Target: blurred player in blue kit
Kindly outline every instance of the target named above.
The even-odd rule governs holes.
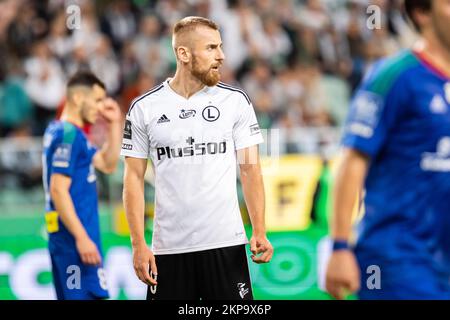
[[[450,299],[450,211],[448,203],[450,193],[450,0],[405,0],[406,11],[422,37],[412,50],[406,50],[395,56],[376,63],[366,76],[356,93],[351,106],[344,133],[343,142],[344,149],[335,184],[334,199],[334,214],[332,226],[333,250],[327,269],[326,284],[327,291],[336,298],[343,299],[347,293],[357,292],[359,299]],[[364,187],[364,214],[357,226],[356,244],[351,245],[351,224],[353,207],[358,193]]]
[[[67,87],[67,100],[61,119],[50,123],[44,135],[43,166],[43,179],[46,196],[46,218],[53,277],[57,298],[61,300],[72,299],[97,299],[108,298],[108,294],[102,260],[100,237],[95,169],[105,173],[112,173],[118,164],[122,126],[121,121],[122,117],[119,107],[115,101],[107,97],[104,84],[90,72],[78,72],[69,81]],[[107,140],[100,150],[89,143],[88,139],[82,129],[87,124],[94,124],[100,114],[108,124]]]

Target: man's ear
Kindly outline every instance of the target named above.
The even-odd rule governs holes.
[[[79,106],[81,105],[83,100],[84,100],[84,93],[80,90],[78,90],[74,89],[76,90],[71,90],[71,92],[69,92],[68,97],[69,102],[70,102],[75,106]]]
[[[191,59],[191,54],[190,49],[184,46],[179,46],[176,50],[178,58],[182,63],[189,63]]]

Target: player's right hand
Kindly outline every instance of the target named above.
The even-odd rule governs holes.
[[[133,247],[133,264],[135,272],[137,276],[140,280],[146,284],[151,286],[153,285],[157,285],[156,276],[157,278],[157,270],[155,258],[153,252],[146,246],[148,245],[144,245],[139,247]],[[153,277],[149,274],[149,265],[151,270]]]
[[[350,250],[339,250],[334,252],[333,252],[328,263],[326,274],[326,290],[335,298],[340,300],[345,299],[347,295],[358,291],[360,287],[360,273],[358,264],[354,253]]]
[[[250,249],[252,253],[253,253],[251,257],[252,261],[258,264],[263,263],[268,263],[272,258],[274,250],[272,245],[265,235],[257,235],[253,234],[250,240]]]
[[[109,97],[107,97],[104,101],[103,107],[100,111],[100,113],[108,123],[121,121],[122,117],[119,105],[118,104],[115,100]]]
[[[101,256],[96,245],[88,236],[81,238],[76,241],[76,247],[79,254],[83,263],[83,264],[90,265],[100,265],[101,263]]]

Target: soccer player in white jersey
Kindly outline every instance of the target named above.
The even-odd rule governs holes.
[[[266,237],[264,217],[264,190],[257,145],[263,141],[250,99],[242,90],[219,82],[220,76],[219,70],[225,58],[218,26],[210,20],[200,17],[186,17],[178,22],[173,28],[173,46],[177,61],[176,75],[133,101],[126,118],[122,151],[125,158],[124,190],[123,199],[131,234],[134,267],[138,278],[148,285],[147,299],[253,299],[245,246],[248,242],[239,208],[236,184],[236,171],[238,162],[245,199],[252,225],[252,235],[250,242],[251,257],[254,263],[269,263],[274,249]],[[156,178],[155,216],[152,249],[148,248],[144,238],[144,176],[149,156],[151,160]]]

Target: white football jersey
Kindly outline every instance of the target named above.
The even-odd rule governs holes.
[[[237,165],[236,151],[263,142],[253,107],[247,95],[240,89],[221,83],[211,87],[206,86],[188,99],[177,94],[169,85],[169,79],[133,101],[126,118],[121,155],[129,157],[151,159],[155,174],[155,213],[153,230],[152,249],[155,254],[171,254],[198,251],[248,243],[239,208],[236,183]]]

